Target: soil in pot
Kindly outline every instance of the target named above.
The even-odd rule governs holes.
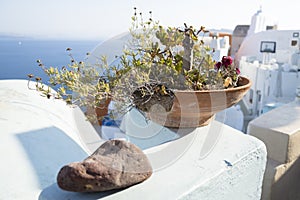
[[[146,83],[146,84],[142,86],[137,88],[133,93],[132,95],[133,99],[133,103],[135,107],[144,112],[150,112],[153,107],[158,104],[167,112],[169,112],[172,108],[175,96],[174,92],[163,85],[162,84],[154,83]]]

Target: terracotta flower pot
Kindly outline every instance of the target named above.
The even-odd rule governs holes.
[[[238,84],[238,87],[221,90],[192,91],[175,91],[175,99],[172,108],[170,112],[160,112],[152,111],[147,114],[150,119],[155,122],[164,126],[169,127],[177,128],[182,127],[198,127],[208,125],[211,120],[216,113],[225,109],[239,102],[250,88],[252,82],[247,78],[241,77]]]
[[[102,125],[103,117],[107,115],[108,113],[108,107],[111,101],[111,98],[107,98],[105,101],[95,108],[95,110],[97,118],[98,124],[101,126]]]
[[[107,115],[108,113],[108,107],[111,101],[111,98],[107,98],[106,100],[102,102],[95,108],[91,106],[87,106],[86,116],[92,116],[90,122],[93,124],[99,124],[100,126],[102,125],[103,117]],[[96,118],[93,117],[96,116]]]

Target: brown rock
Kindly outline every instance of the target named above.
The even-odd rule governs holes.
[[[62,189],[69,191],[80,192],[93,192],[104,191],[128,187],[141,182],[150,177],[152,173],[152,168],[148,159],[141,149],[129,142],[120,140],[109,140],[103,144],[90,156],[83,161],[71,163],[61,168],[58,174],[57,179],[58,186]]]

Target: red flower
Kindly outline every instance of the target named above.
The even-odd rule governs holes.
[[[222,65],[226,67],[226,68],[232,64],[233,60],[230,56],[223,56],[222,59]]]
[[[236,68],[236,73],[239,74],[240,74],[240,72],[239,68]]]
[[[216,70],[219,70],[221,68],[222,64],[221,62],[218,62],[214,65]]]

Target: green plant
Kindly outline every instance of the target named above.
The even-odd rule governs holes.
[[[235,66],[231,57],[223,57],[221,61],[217,61],[213,60],[213,56],[214,50],[208,47],[202,39],[208,31],[202,25],[198,30],[185,24],[183,28],[169,27],[164,27],[152,19],[152,13],[150,12],[150,16],[148,20],[143,20],[143,13],[138,13],[135,8],[132,20],[132,25],[130,32],[132,39],[128,42],[127,49],[124,49],[123,66],[128,66],[129,70],[134,76],[127,79],[123,77],[122,85],[127,84],[124,88],[128,91],[126,95],[132,105],[143,111],[149,111],[150,108],[157,99],[164,99],[166,95],[172,105],[175,93],[165,92],[171,90],[218,90],[232,87],[236,87],[239,77],[239,69]],[[163,107],[167,110],[171,106],[166,103]],[[125,92],[118,90],[117,94]],[[161,87],[161,91],[156,90]]]
[[[38,65],[49,78],[46,85],[44,85],[40,77],[35,77],[36,82],[35,87],[36,90],[42,92],[42,94],[48,98],[63,99],[66,103],[71,105],[74,104],[89,110],[103,107],[105,102],[111,98],[111,88],[115,85],[122,70],[117,70],[117,68],[108,65],[105,55],[100,58],[101,62],[96,65],[92,66],[82,61],[77,62],[73,57],[71,53],[72,48],[67,48],[66,51],[69,52],[70,62],[67,66],[57,67],[48,67],[43,64],[41,60],[37,60]],[[97,118],[93,112],[86,112],[88,119],[94,122]],[[34,74],[28,74],[29,81],[34,78]]]
[[[148,72],[150,79],[155,79],[155,75],[151,74],[154,70],[157,74],[156,70],[165,75],[169,75],[172,80],[168,79],[167,81],[174,83],[171,87],[177,90],[178,86],[178,82],[176,80],[182,81],[182,79],[178,79],[178,76],[183,76],[184,80],[179,84],[185,84],[187,89],[200,90],[223,89],[236,86],[239,74],[239,69],[234,66],[233,59],[230,57],[225,57],[220,61],[213,61],[213,56],[214,50],[207,46],[202,39],[208,31],[202,25],[198,30],[191,26],[186,25],[185,23],[183,28],[170,27],[164,27],[157,22],[153,21],[152,16],[146,21],[143,19],[142,12],[138,15],[135,8],[134,16],[132,17],[133,27],[129,30],[133,38],[134,49],[129,52],[135,52],[135,55],[139,55],[138,59],[134,58],[139,65],[134,67],[148,67],[150,72]]]

